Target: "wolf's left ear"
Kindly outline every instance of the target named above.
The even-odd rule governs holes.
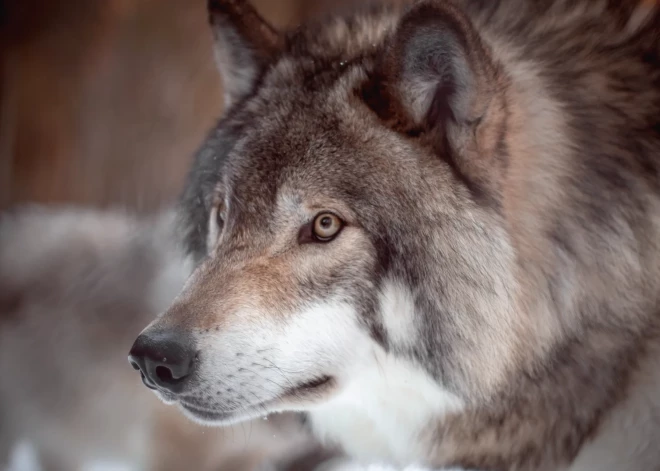
[[[282,47],[283,43],[283,36],[264,20],[250,3],[246,0],[208,0],[207,4],[211,28],[213,33],[215,58],[222,78],[226,108],[250,93],[263,70]]]
[[[452,2],[420,2],[414,6],[403,16],[397,29],[387,45],[376,73],[378,94],[385,93],[387,96],[371,97],[372,101],[380,101],[380,110],[399,123],[410,128],[432,128],[449,124],[461,125],[479,122],[496,90],[498,73],[489,53],[471,22]]]

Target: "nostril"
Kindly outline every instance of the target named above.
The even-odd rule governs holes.
[[[130,360],[129,361],[130,364],[134,370],[139,371],[140,369],[140,368],[136,361]]]
[[[156,388],[156,387],[152,385],[150,381],[146,378],[145,374],[140,370],[140,376],[143,383],[146,386],[150,389],[155,390]]]
[[[155,372],[159,380],[165,383],[173,383],[177,381],[174,377],[171,370],[165,366],[156,366]]]

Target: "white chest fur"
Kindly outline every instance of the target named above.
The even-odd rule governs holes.
[[[353,379],[343,387],[341,393],[330,401],[310,411],[310,420],[314,431],[321,440],[340,445],[351,456],[361,461],[372,462],[388,461],[399,464],[414,462],[422,451],[424,441],[421,435],[431,423],[449,412],[460,410],[463,401],[442,388],[420,369],[409,363],[381,353],[377,355],[373,365],[351,375]]]

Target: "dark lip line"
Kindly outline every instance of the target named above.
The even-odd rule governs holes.
[[[306,382],[300,385],[289,389],[284,392],[281,397],[287,397],[295,395],[302,393],[306,393],[314,391],[325,386],[333,381],[332,376],[324,375],[319,377],[312,380]]]

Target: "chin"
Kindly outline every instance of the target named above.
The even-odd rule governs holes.
[[[160,391],[155,390],[153,391],[159,400],[160,399],[164,404],[169,405],[173,405],[177,403],[176,399],[160,392]]]
[[[184,415],[193,421],[201,425],[217,427],[229,426],[248,421],[258,417],[262,417],[271,413],[266,411],[253,411],[247,410],[227,412],[221,412],[198,409],[192,406],[179,403],[178,405]]]

